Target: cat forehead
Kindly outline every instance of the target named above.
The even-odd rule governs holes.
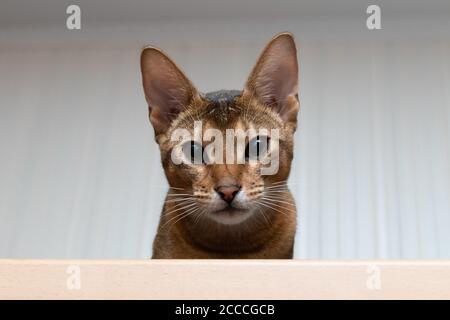
[[[236,90],[220,90],[218,91],[210,92],[203,95],[204,99],[215,105],[219,106],[222,105],[228,105],[234,103],[237,97],[239,97],[242,95],[242,91]]]
[[[172,124],[172,129],[183,127],[184,128],[193,129],[195,121],[201,121],[204,128],[216,128],[222,130],[235,128],[238,126],[246,126],[246,124],[259,128],[278,128],[282,125],[282,121],[277,113],[254,100],[243,99],[243,91],[233,90],[222,90],[201,94],[202,100],[187,107]]]
[[[242,96],[242,91],[234,90],[219,90],[221,91],[216,91],[205,94],[203,98],[207,105],[204,112],[203,116],[205,120],[209,120],[219,127],[221,128],[225,128],[236,123],[241,117],[242,106],[237,102],[239,97]]]

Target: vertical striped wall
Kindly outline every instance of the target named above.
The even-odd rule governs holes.
[[[296,152],[290,183],[299,208],[299,227],[295,250],[296,257],[313,259],[406,258],[450,258],[450,40],[398,41],[308,41],[300,42],[301,80],[301,123],[296,138]],[[28,44],[0,46],[0,258],[143,258],[149,256],[166,187],[141,88],[138,64],[139,46],[99,45],[94,41],[78,46]],[[201,90],[206,91],[224,88],[240,88],[264,43],[260,41],[242,41],[197,38],[189,41],[159,42],[183,68]]]

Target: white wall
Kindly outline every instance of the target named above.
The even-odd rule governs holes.
[[[224,88],[240,88],[264,43],[277,31],[290,30],[296,34],[300,49],[301,75],[301,125],[296,137],[295,161],[290,182],[299,206],[299,227],[295,250],[296,258],[450,258],[450,130],[450,44],[448,22],[435,23],[435,32],[424,31],[420,26],[429,26],[433,22],[415,21],[412,29],[398,22],[396,30],[413,30],[402,35],[384,30],[377,34],[368,34],[363,23],[356,32],[352,29],[356,22],[311,21],[278,21],[266,24],[246,22],[169,22],[130,27],[88,27],[76,33],[55,27],[34,29],[13,28],[0,31],[0,258],[140,258],[149,256],[166,187],[141,88],[138,60],[140,46],[151,43],[161,46],[176,60],[201,90],[206,91]]]

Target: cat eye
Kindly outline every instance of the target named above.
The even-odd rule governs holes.
[[[186,158],[192,164],[202,164],[204,163],[203,158],[203,154],[204,148],[198,143],[194,141],[187,141],[183,146],[183,152]]]
[[[267,155],[270,138],[266,136],[258,136],[251,140],[250,140],[246,147],[245,152],[245,159],[246,161],[251,160],[255,160],[259,159],[266,154]]]

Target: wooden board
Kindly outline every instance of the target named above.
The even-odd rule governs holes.
[[[234,260],[230,261],[218,260],[138,260],[134,261],[122,260],[99,261],[95,260],[0,260],[0,299],[318,299],[450,299],[450,261],[304,261]]]

